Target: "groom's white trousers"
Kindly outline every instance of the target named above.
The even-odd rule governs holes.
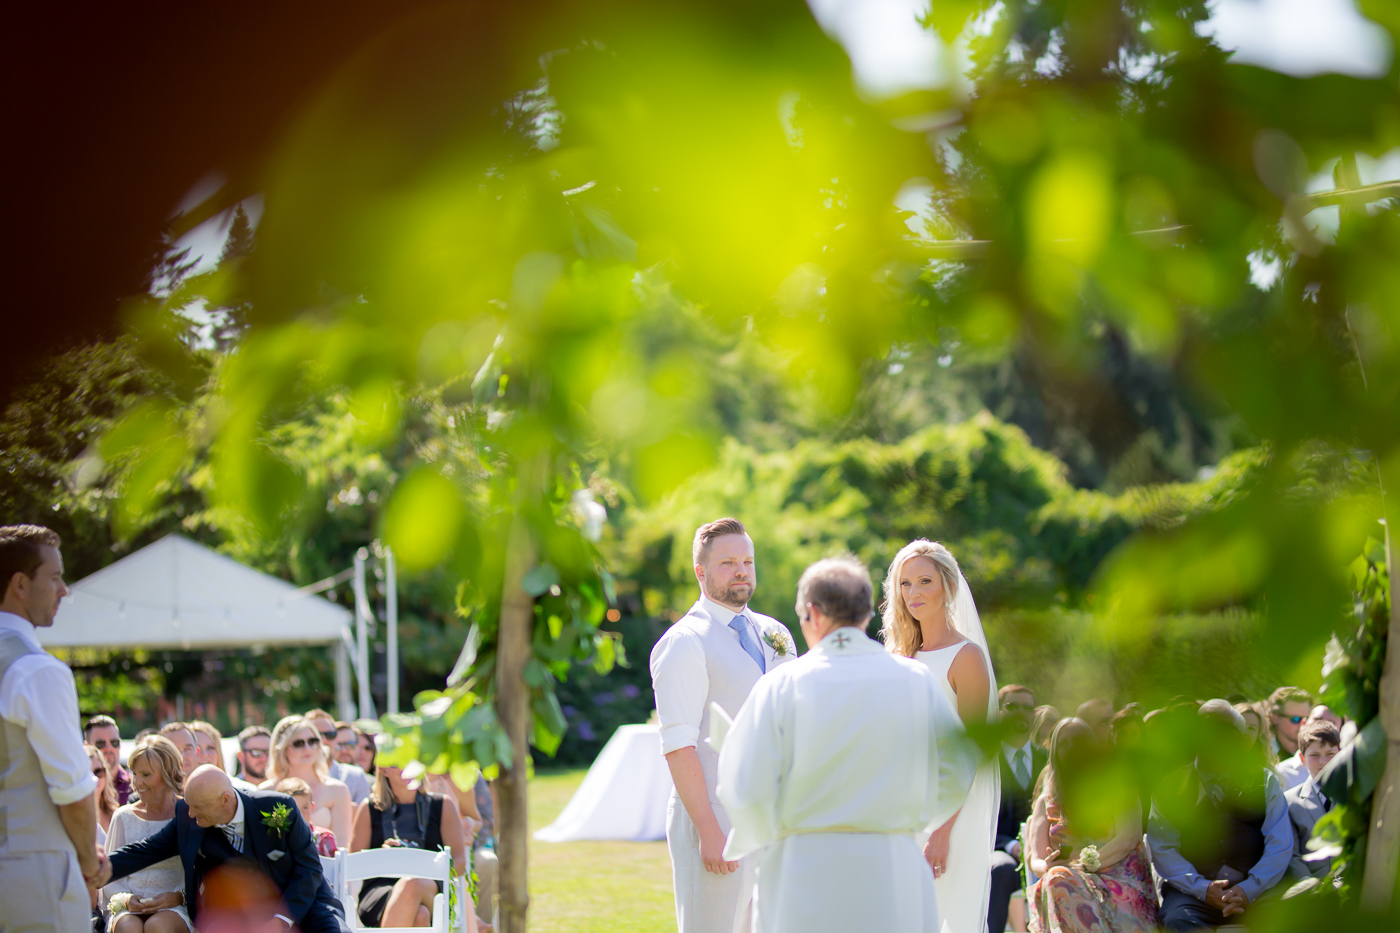
[[[698,834],[681,801],[673,793],[668,807],[667,842],[673,869],[673,884],[679,933],[750,933],[751,903],[754,891],[753,858],[740,859],[738,870],[725,876],[707,872],[700,856]],[[722,807],[714,806],[722,830],[727,834],[730,826]]]

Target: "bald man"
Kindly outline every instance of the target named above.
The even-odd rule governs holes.
[[[191,919],[198,925],[204,876],[227,862],[240,861],[260,869],[281,892],[282,902],[262,933],[277,933],[296,927],[305,933],[348,933],[342,907],[325,881],[313,837],[292,797],[271,791],[242,791],[235,789],[227,774],[212,765],[203,765],[194,770],[185,784],[185,798],[177,801],[175,818],[155,835],[110,853],[112,878],[121,878],[173,856],[180,856],[185,871],[185,893]],[[285,806],[286,813],[274,813],[279,804]]]

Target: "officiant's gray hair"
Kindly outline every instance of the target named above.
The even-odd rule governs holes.
[[[867,569],[857,558],[847,556],[823,559],[809,566],[800,579],[797,588],[797,604],[801,606],[812,605],[838,625],[864,625],[873,613],[873,590]]]

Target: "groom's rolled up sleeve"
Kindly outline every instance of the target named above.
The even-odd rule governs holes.
[[[666,755],[679,749],[698,745],[705,700],[709,693],[708,674],[703,647],[698,636],[692,632],[672,629],[657,643],[650,660],[660,731],[662,755]]]

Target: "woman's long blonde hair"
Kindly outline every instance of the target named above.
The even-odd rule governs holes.
[[[282,718],[271,732],[271,750],[267,775],[273,784],[282,779],[290,776],[288,757],[288,748],[301,729],[309,731],[319,743],[321,735],[303,716],[294,715]],[[313,763],[313,770],[319,780],[323,782],[329,778],[329,770],[325,755],[318,754]]]
[[[916,539],[905,546],[897,553],[890,566],[883,586],[882,623],[879,635],[888,652],[914,658],[924,640],[919,623],[908,610],[899,585],[904,564],[913,557],[926,557],[938,568],[943,584],[946,619],[950,628],[954,627],[954,603],[959,588],[960,571],[956,559],[944,545],[924,539]]]

